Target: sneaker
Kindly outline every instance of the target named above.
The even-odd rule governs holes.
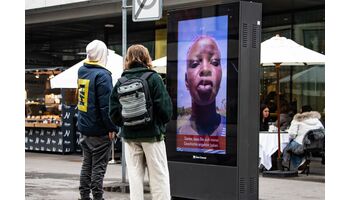
[[[306,164],[306,160],[304,157],[298,167],[298,170],[304,170],[306,166],[307,162]]]

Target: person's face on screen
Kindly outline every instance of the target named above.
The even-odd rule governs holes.
[[[186,86],[190,93],[192,97],[192,101],[199,105],[207,105],[215,101],[216,96],[219,90],[221,81],[222,74],[221,63],[221,55],[219,50],[216,44],[211,37],[202,37],[193,44],[190,48],[187,55],[187,72],[185,76],[185,80]]]

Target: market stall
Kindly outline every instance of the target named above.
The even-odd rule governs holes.
[[[62,121],[61,112],[62,114],[62,95],[60,89],[54,89],[50,88],[50,79],[63,71],[63,67],[51,67],[49,68],[44,68],[26,69],[25,72],[25,149],[29,151],[43,151],[64,152],[63,147],[63,139],[60,140]]]
[[[26,77],[26,97],[28,92],[30,97],[26,99],[26,114],[25,149],[29,151],[36,151],[66,153],[80,152],[79,140],[80,134],[77,130],[76,126],[77,110],[77,100],[76,96],[77,78],[78,69],[83,65],[84,59],[61,73],[53,73],[48,70],[36,71],[35,69],[32,74],[28,74],[28,81]],[[121,75],[123,69],[122,65],[123,61],[122,57],[109,50],[108,60],[106,68],[112,73],[113,83],[114,85]],[[53,74],[58,76],[52,76]]]
[[[68,153],[75,152],[75,145],[76,139],[74,134],[75,130],[74,117],[75,107],[67,106],[62,106],[62,117],[57,116],[55,115],[48,118],[44,115],[39,117],[27,119],[26,118],[25,138],[25,150],[33,151],[56,152],[63,153]]]

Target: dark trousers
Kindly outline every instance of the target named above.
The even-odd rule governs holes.
[[[83,161],[80,176],[80,184],[79,189],[82,200],[90,199],[90,191],[92,192],[94,200],[99,200],[103,199],[103,180],[106,170],[109,159],[109,153],[111,149],[111,142],[108,137],[109,136],[95,137],[83,136],[81,140],[81,146],[83,153]]]

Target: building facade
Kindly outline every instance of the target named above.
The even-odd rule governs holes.
[[[56,1],[40,0],[26,0],[25,38],[26,44],[25,64],[26,68],[26,91],[28,99],[36,101],[43,98],[48,94],[62,92],[58,90],[50,90],[47,82],[51,74],[55,75],[61,71],[75,64],[85,58],[85,47],[92,39],[99,39],[103,41],[118,54],[122,55],[122,35],[121,0],[60,0]],[[296,0],[275,1],[271,0],[255,0],[263,5],[263,13],[261,42],[277,34],[291,39],[304,46],[325,55],[325,0],[314,0],[310,1]],[[285,102],[292,113],[298,112],[303,105],[309,105],[324,115],[325,99],[325,65],[320,66],[286,66],[281,69],[281,94],[282,102]],[[167,55],[167,13],[173,10],[234,2],[230,0],[163,0],[163,15],[162,20],[146,22],[133,22],[130,9],[128,13],[127,30],[127,41],[128,45],[140,43],[148,48],[153,59],[157,59]],[[271,104],[270,112],[275,113],[276,75],[274,67],[261,67],[260,83],[260,103]],[[126,2],[131,6],[131,1]]]

